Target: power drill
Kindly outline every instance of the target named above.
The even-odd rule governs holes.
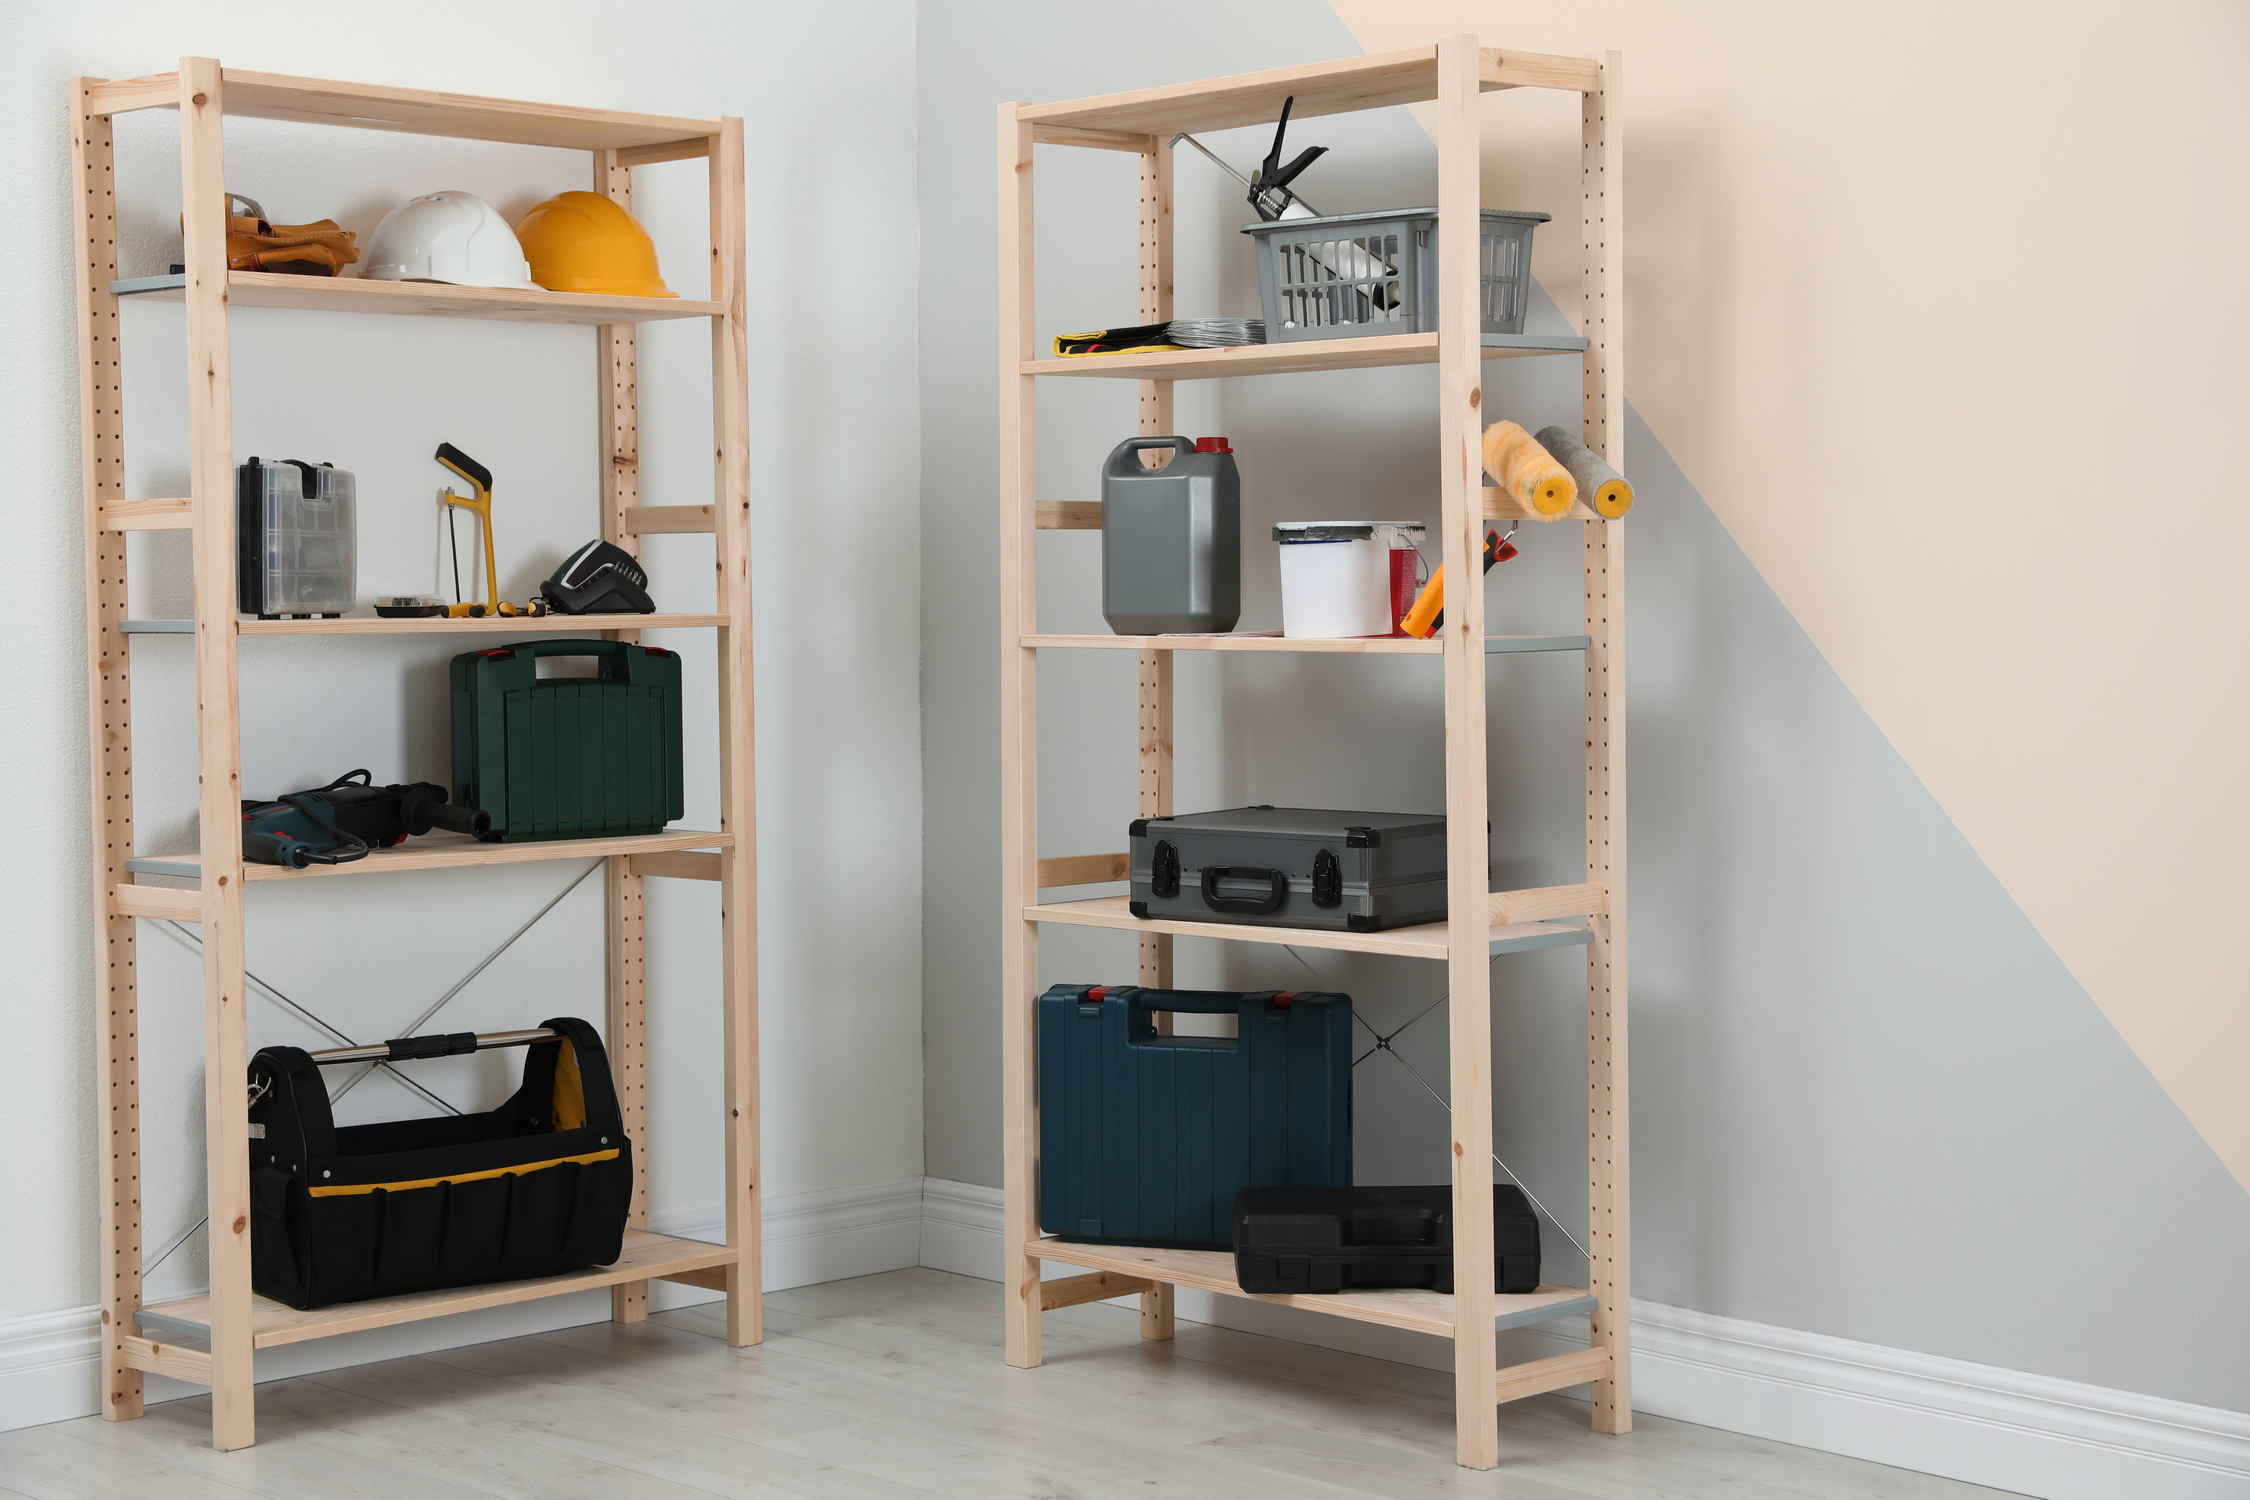
[[[491,816],[482,810],[449,805],[447,788],[431,783],[373,786],[370,771],[362,767],[322,787],[289,794],[272,801],[245,800],[242,804],[243,857],[249,861],[303,869],[312,864],[337,865],[363,859],[371,849],[394,846],[409,837],[444,829],[482,838],[490,832]]]

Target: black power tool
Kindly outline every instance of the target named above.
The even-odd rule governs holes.
[[[482,810],[449,805],[447,788],[431,783],[374,786],[368,769],[356,769],[324,787],[288,794],[276,800],[242,802],[243,855],[246,860],[302,869],[311,864],[336,865],[364,858],[371,849],[395,845],[438,828],[482,837],[490,831],[490,815]]]
[[[611,542],[595,539],[574,553],[541,585],[541,594],[550,611],[561,614],[654,613],[655,606],[647,591],[647,575],[636,558]]]

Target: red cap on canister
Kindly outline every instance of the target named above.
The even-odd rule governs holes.
[[[1203,437],[1196,440],[1195,451],[1199,453],[1211,452],[1231,454],[1232,450],[1226,437]]]

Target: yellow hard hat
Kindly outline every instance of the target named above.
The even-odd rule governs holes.
[[[606,196],[586,191],[567,191],[532,208],[516,231],[534,280],[540,287],[557,291],[617,295],[665,297],[677,296],[661,280],[655,249],[648,233],[624,208]]]

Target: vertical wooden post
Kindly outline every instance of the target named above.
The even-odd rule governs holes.
[[[745,176],[742,121],[730,116],[719,121],[710,156],[711,298],[727,307],[713,322],[714,504],[718,576],[718,609],[728,620],[717,632],[720,726],[721,828],[734,837],[721,857],[724,991],[723,1035],[728,1245],[738,1254],[727,1275],[727,1340],[734,1347],[761,1342],[761,1187],[759,1179],[759,1080],[756,886],[757,830],[754,760],[752,590],[747,389],[747,300],[743,257]]]
[[[1168,320],[1173,312],[1172,204],[1173,190],[1173,152],[1160,140],[1154,151],[1140,156],[1140,323]],[[1139,654],[1139,816],[1169,815],[1172,811],[1173,652],[1146,649]],[[1139,429],[1142,436],[1168,435],[1173,429],[1173,381],[1139,381]],[[1173,985],[1173,937],[1168,934],[1145,934],[1138,937],[1140,985],[1168,989]],[[1140,1295],[1142,1338],[1159,1341],[1174,1338],[1174,1286],[1156,1282]],[[1173,1017],[1165,1012],[1157,1018],[1160,1031],[1170,1032]]]
[[[1586,672],[1586,879],[1607,891],[1607,913],[1590,918],[1594,938],[1588,949],[1588,1079],[1590,1287],[1600,1303],[1592,1318],[1593,1344],[1611,1352],[1610,1376],[1592,1384],[1591,1424],[1596,1431],[1621,1435],[1631,1429],[1627,995],[1624,612],[1623,520],[1587,520],[1584,528]],[[1591,343],[1583,362],[1584,442],[1614,465],[1624,464],[1623,153],[1620,52],[1602,54],[1601,87],[1582,96],[1582,333]]]
[[[91,113],[90,77],[70,80],[74,187],[78,198],[81,456],[86,536],[94,893],[95,1020],[99,1154],[107,1185],[99,1194],[99,1265],[104,1419],[125,1421],[142,1415],[142,1373],[124,1364],[122,1339],[134,1332],[142,1279],[135,919],[115,915],[109,892],[129,878],[124,865],[134,852],[128,645],[119,628],[127,608],[127,533],[102,529],[104,506],[125,496],[118,301],[108,288],[117,275],[112,129],[110,116]]]
[[[647,1082],[645,1012],[645,942],[643,877],[633,873],[627,856],[606,859],[607,966],[606,1043],[614,1073],[624,1129],[640,1157],[627,1218],[628,1228],[647,1229]],[[639,537],[626,529],[626,509],[639,504],[638,447],[637,326],[626,322],[595,328],[601,419],[600,431],[601,537],[637,556]],[[614,149],[594,152],[594,190],[631,211],[631,170]],[[623,1283],[611,1288],[613,1322],[640,1322],[648,1315],[648,1281]],[[608,631],[604,638],[639,642],[639,631]]]
[[[254,1439],[243,887],[240,841],[240,739],[236,617],[237,595],[229,355],[221,68],[214,59],[182,58],[180,69],[189,418],[205,1013],[205,1083],[213,1444],[221,1452],[250,1445]]]
[[[1038,1235],[1038,1110],[1035,1024],[1038,929],[1024,914],[1037,902],[1037,815],[1036,652],[1021,640],[1035,625],[1035,383],[1020,367],[1032,355],[1032,130],[1017,120],[1017,103],[998,107],[999,489],[1000,493],[1002,1048],[1005,1310],[1006,1360],[1013,1367],[1040,1364],[1040,1262],[1025,1249]]]
[[[1437,124],[1439,155],[1438,276],[1442,540],[1449,590],[1444,638],[1450,1056],[1455,1305],[1457,1460],[1468,1469],[1491,1469],[1498,1463],[1493,1280],[1487,796],[1481,481],[1481,221],[1478,41],[1460,34],[1439,41]]]

